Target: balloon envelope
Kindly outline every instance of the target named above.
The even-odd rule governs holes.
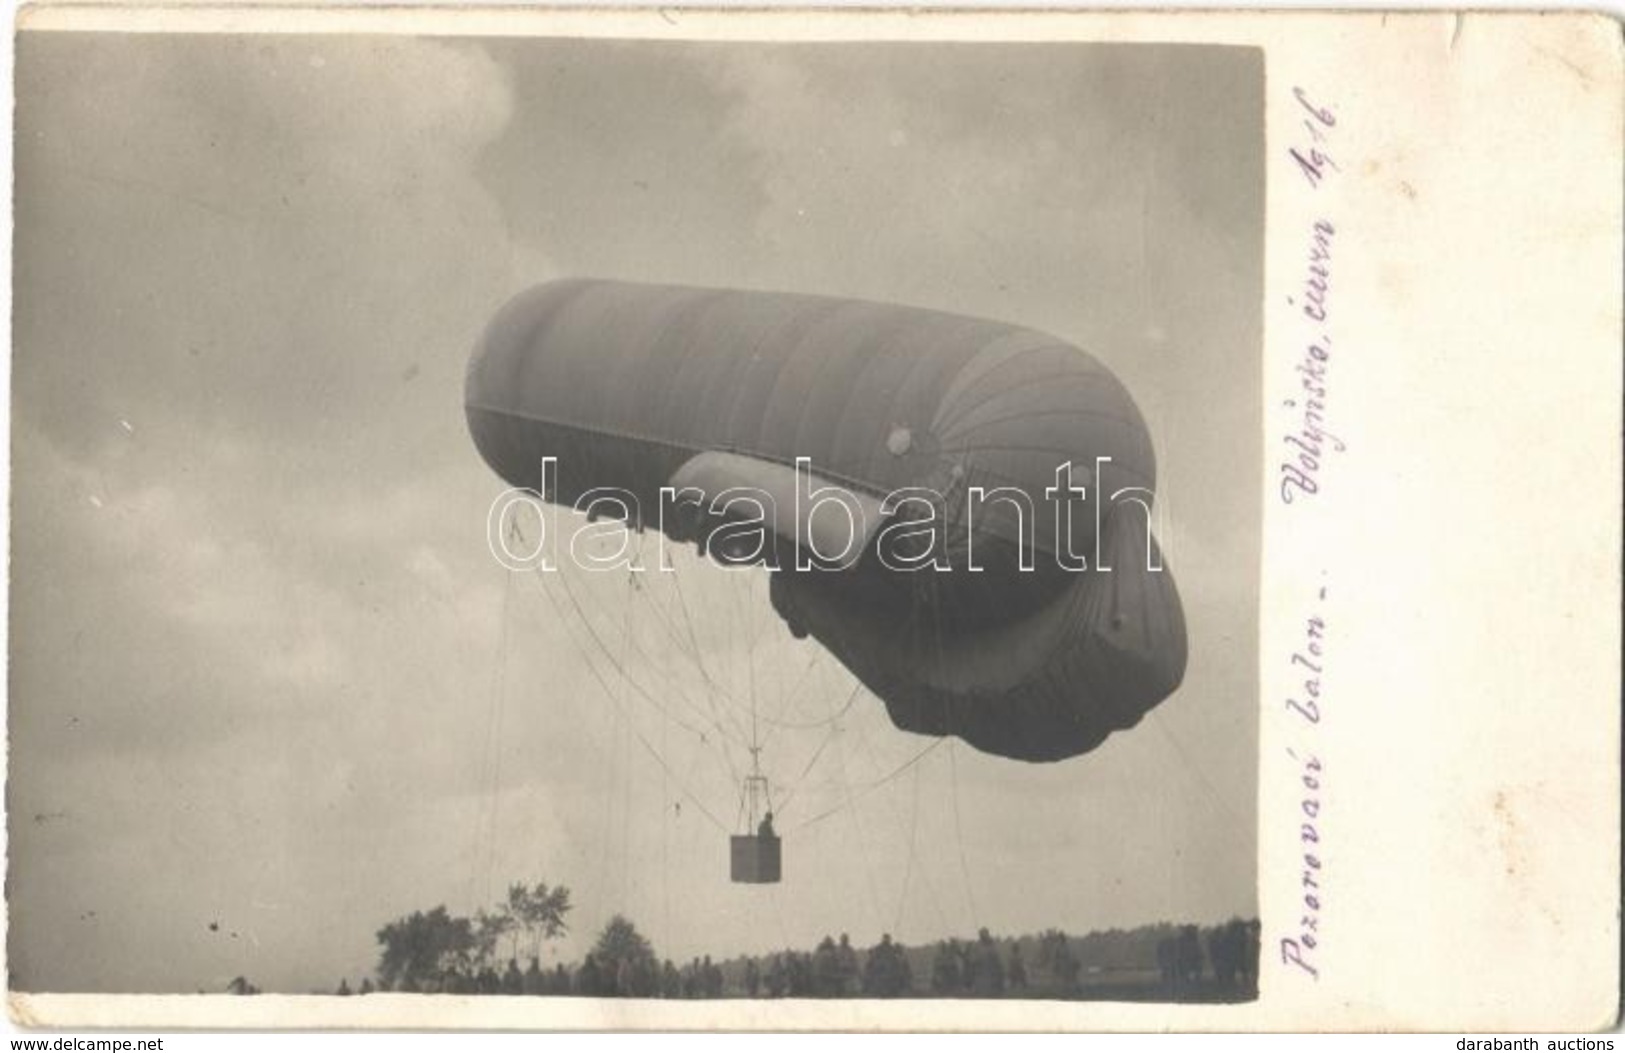
[[[543,490],[543,458],[557,459],[544,497],[568,506],[605,487],[624,492],[638,519],[682,540],[715,538],[740,519],[764,519],[771,547],[749,554],[773,564],[772,603],[798,635],[811,634],[879,696],[900,729],[960,737],[981,750],[1024,760],[1055,760],[1087,752],[1175,691],[1187,663],[1185,629],[1177,590],[1149,532],[1156,463],[1144,421],[1125,387],[1093,356],[1048,334],[998,322],[903,306],[793,294],[575,280],[544,284],[515,297],[493,320],[469,363],[464,403],[472,436],[485,461],[512,485]],[[735,504],[719,517],[697,510],[734,491],[764,494],[771,511]],[[699,504],[674,509],[663,488],[703,495]],[[909,569],[907,535],[933,553]],[[1067,483],[1088,496],[1067,501]]]

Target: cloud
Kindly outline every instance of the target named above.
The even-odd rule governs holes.
[[[27,354],[18,354],[16,390],[24,418],[82,451],[125,417],[155,440],[186,446],[199,427],[258,446],[270,439],[301,469],[320,471],[320,456],[356,449],[422,458],[459,425],[455,390],[467,349],[503,288],[510,259],[500,213],[472,175],[476,156],[512,115],[513,97],[503,70],[475,47],[406,40],[279,38],[155,38],[136,47],[120,37],[62,40],[25,37],[19,58],[20,81],[17,335]]]
[[[1050,922],[1067,895],[998,896],[1018,875],[964,861],[956,791],[971,846],[1030,852],[1012,813],[1068,841],[1047,863],[1070,876],[1117,842],[1122,875],[1214,818],[1185,806],[1189,785],[1140,776],[1177,756],[1162,738],[1124,737],[1086,765],[1025,772],[961,750],[952,769],[943,750],[846,808],[928,742],[896,732],[872,698],[836,715],[851,679],[782,632],[756,582],[707,574],[637,587],[618,574],[550,583],[502,574],[485,552],[485,508],[500,487],[469,447],[460,402],[466,353],[495,306],[519,285],[564,271],[867,295],[1022,320],[1114,348],[1137,391],[1169,391],[1156,416],[1201,433],[1234,409],[1221,387],[1256,383],[1256,366],[1234,366],[1245,281],[1230,277],[1229,205],[1195,186],[1231,156],[1189,127],[1146,132],[1125,121],[1133,91],[1170,74],[1172,60],[1025,50],[788,48],[278,37],[24,36],[19,41],[11,726],[13,814],[62,817],[12,827],[12,964],[24,986],[181,990],[241,973],[269,986],[302,989],[367,965],[374,929],[393,914],[443,901],[469,911],[492,883],[524,875],[578,889],[577,950],[609,910],[630,910],[670,954],[789,944],[853,922],[932,934],[962,923],[973,891],[1002,923]],[[795,835],[799,859],[831,861],[804,911],[743,910],[718,873],[724,843],[698,802],[728,822],[746,755],[734,746],[744,696],[760,691],[776,776],[799,788],[787,822],[840,809]],[[1180,290],[1160,306],[1145,294],[1139,167],[1144,142],[1196,143],[1152,180],[1154,215],[1197,231],[1188,242],[1152,230],[1144,265]],[[1215,675],[1170,725],[1189,743],[1214,730],[1245,754],[1249,730],[1221,727],[1238,687]],[[1214,885],[1113,898],[1114,919],[1172,902],[1246,901],[1247,873]],[[1204,484],[1235,470],[1174,457],[1167,463],[1218,524],[1248,501],[1216,501]],[[217,913],[253,937],[222,945],[205,928]],[[1122,832],[1134,803],[1170,818]],[[1186,545],[1194,557],[1222,551],[1212,527]],[[1252,776],[1224,756],[1213,761],[1228,788]],[[1185,113],[1199,76],[1168,107]],[[1194,594],[1228,596],[1210,578]]]
[[[266,871],[339,865],[310,847],[326,823],[361,839],[383,803],[471,794],[477,785],[456,744],[475,735],[457,702],[486,677],[501,597],[477,547],[487,479],[467,453],[459,394],[466,353],[509,282],[510,255],[500,213],[473,174],[477,157],[513,115],[508,75],[476,46],[409,40],[272,37],[98,37],[24,35],[19,56],[11,723],[13,807],[63,818],[14,829],[12,960],[21,982],[44,986],[190,990],[200,959],[172,941],[186,903],[161,911],[163,879],[194,894]],[[139,878],[129,868],[156,848],[191,864]],[[329,952],[307,966],[354,968],[354,952]],[[95,900],[98,925],[77,918]],[[62,879],[69,860],[87,876]]]
[[[730,101],[726,128],[743,150],[765,196],[754,223],[763,253],[779,261],[788,281],[796,288],[828,282],[827,254],[841,253],[845,287],[825,291],[857,293],[884,284],[906,299],[936,307],[948,288],[981,288],[976,300],[997,304],[999,290],[1028,285],[1045,273],[1084,274],[1093,242],[1122,240],[1133,231],[1136,214],[1120,206],[1122,189],[1114,190],[1098,158],[1079,163],[1079,153],[1109,136],[1108,107],[1082,107],[1064,130],[1052,118],[1067,97],[1046,97],[1037,89],[1046,84],[1066,91],[1040,67],[1013,79],[1001,64],[937,51],[910,55],[911,77],[882,79],[872,74],[893,58],[876,48],[806,49],[727,53],[710,69]],[[1067,240],[1044,235],[1059,226],[1070,228]],[[1102,277],[1129,283],[1135,276],[1113,272]],[[1029,247],[1029,253],[1010,253],[1016,244]]]

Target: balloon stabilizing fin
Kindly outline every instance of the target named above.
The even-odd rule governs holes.
[[[680,495],[687,489],[699,490],[700,504],[714,515],[728,511],[754,519],[759,508],[764,527],[788,544],[797,546],[827,569],[846,569],[857,564],[883,522],[882,500],[810,472],[806,466],[795,467],[768,460],[722,451],[706,451],[687,460],[674,472],[669,485]]]

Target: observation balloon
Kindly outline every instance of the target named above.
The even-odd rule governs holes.
[[[1138,720],[1179,686],[1186,666],[1186,634],[1178,591],[1151,533],[1156,461],[1145,423],[1124,385],[1093,356],[1053,336],[1010,324],[897,305],[795,294],[571,280],[545,284],[516,296],[493,319],[468,364],[465,405],[470,432],[483,458],[505,481],[594,516],[612,515],[704,550],[719,562],[768,566],[772,604],[794,634],[816,639],[884,703],[895,726],[914,733],[957,736],[982,751],[1031,762],[1081,755]]]

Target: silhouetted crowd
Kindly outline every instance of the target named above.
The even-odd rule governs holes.
[[[838,942],[827,935],[811,954],[789,950],[769,956],[764,967],[754,958],[746,959],[743,987],[747,997],[842,998],[861,994],[870,997],[898,997],[908,992],[911,986],[911,969],[904,951],[886,934],[867,954],[860,968],[858,952],[851,945],[848,934],[842,933]]]
[[[1233,920],[1210,931],[1207,938],[1207,955],[1215,982],[1223,987],[1256,985],[1260,945],[1260,924],[1256,921]],[[1180,926],[1178,933],[1159,940],[1156,946],[1157,965],[1163,986],[1174,991],[1195,986],[1203,980],[1203,956],[1200,930],[1194,925]]]
[[[1028,941],[1036,950],[1031,964],[1023,954],[1023,941],[998,941],[983,927],[975,940],[948,939],[916,952],[919,963],[929,962],[929,974],[917,979],[907,950],[886,934],[864,953],[853,946],[847,934],[824,937],[812,952],[790,950],[729,962],[728,974],[707,955],[680,966],[647,953],[613,962],[590,952],[574,970],[561,963],[545,970],[534,956],[526,969],[511,957],[505,968],[447,969],[430,979],[402,980],[395,991],[423,993],[683,999],[749,998],[1064,997],[1080,995],[1083,970],[1075,947],[1079,942],[1054,929]],[[1205,984],[1211,993],[1251,991],[1257,977],[1260,931],[1258,922],[1237,919],[1204,931],[1193,925],[1160,927],[1154,950],[1161,994],[1184,998]],[[371,980],[364,980],[355,992],[342,981],[337,994],[369,994],[375,989]]]

